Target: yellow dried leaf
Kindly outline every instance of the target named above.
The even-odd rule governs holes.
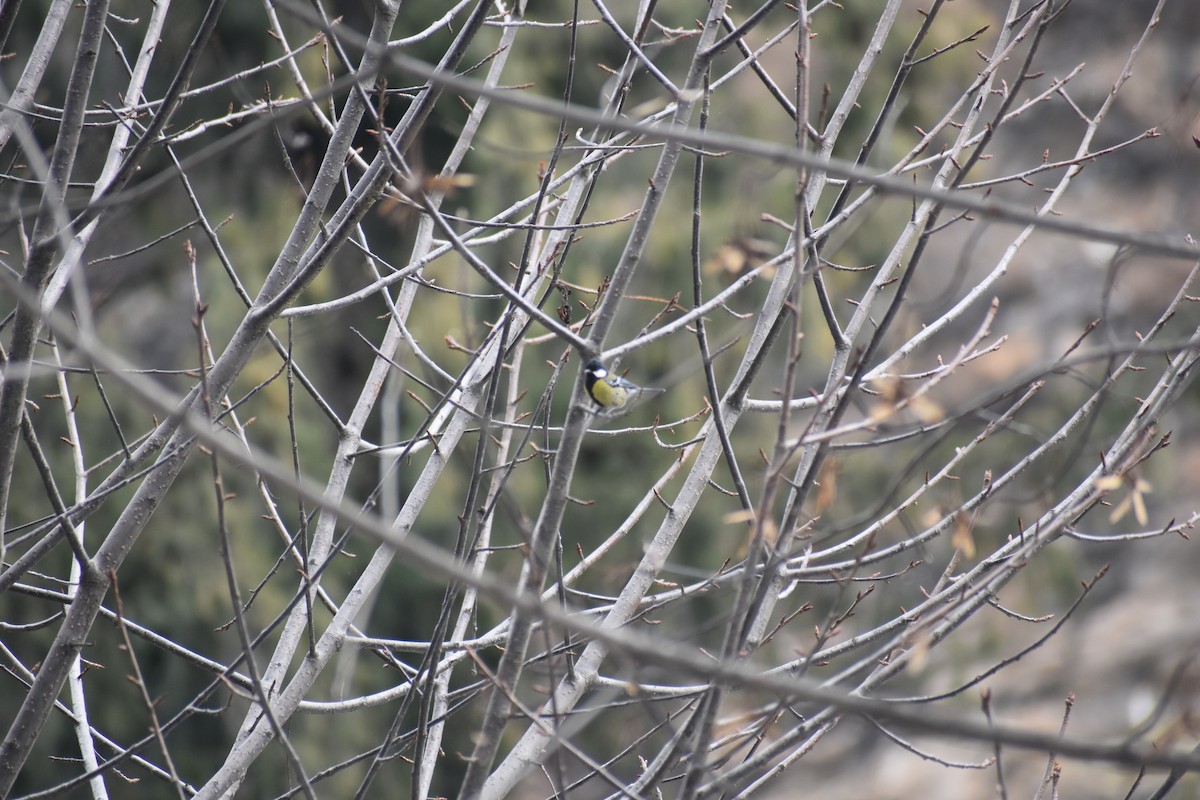
[[[975,556],[976,548],[972,533],[972,528],[970,520],[967,514],[959,511],[955,519],[955,527],[951,537],[951,544],[962,553],[964,557],[969,559]]]

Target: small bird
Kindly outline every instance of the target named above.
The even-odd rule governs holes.
[[[585,367],[585,387],[589,395],[596,404],[601,407],[605,414],[618,410],[631,403],[646,390],[639,386],[621,377],[612,375],[598,359],[591,359]]]

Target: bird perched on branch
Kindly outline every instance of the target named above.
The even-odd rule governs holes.
[[[621,377],[611,374],[599,359],[592,359],[586,364],[584,374],[586,391],[595,403],[601,407],[602,413],[610,414],[632,404],[645,392],[654,392],[663,390],[647,389],[637,385]]]

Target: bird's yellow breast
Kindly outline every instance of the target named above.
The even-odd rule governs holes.
[[[600,405],[606,407],[618,407],[624,405],[628,399],[628,391],[623,387],[614,385],[605,378],[589,375],[586,387],[591,398]]]

